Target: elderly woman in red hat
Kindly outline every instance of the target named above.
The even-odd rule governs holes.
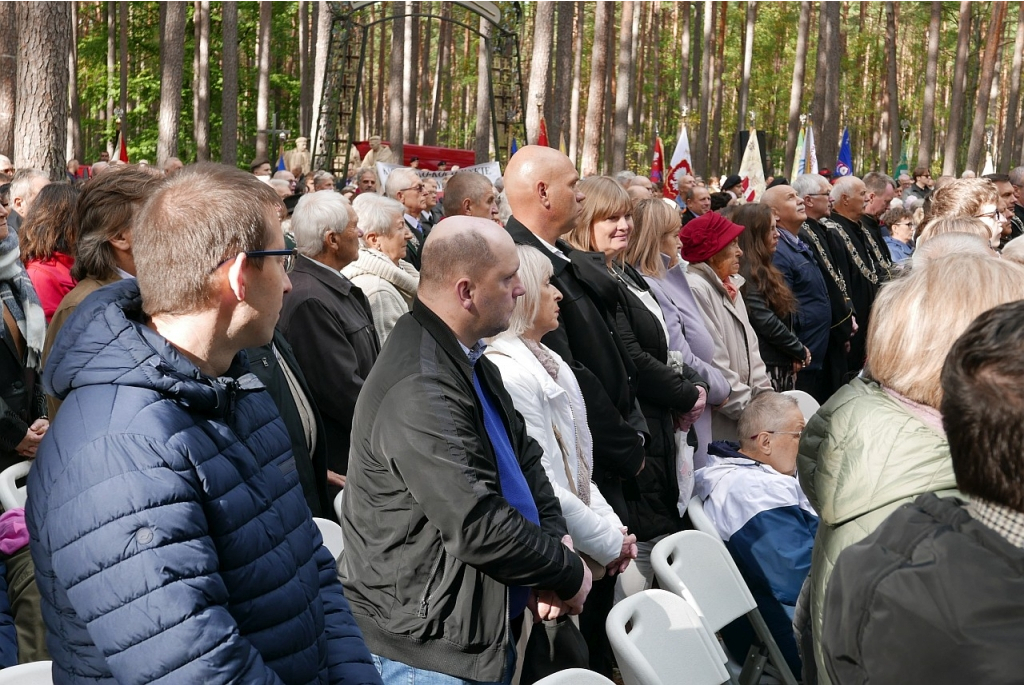
[[[737,238],[745,228],[712,211],[687,223],[680,234],[682,257],[689,262],[687,278],[715,344],[714,365],[719,368],[732,388],[731,394],[723,404],[713,408],[712,433],[715,440],[738,440],[737,425],[740,414],[754,396],[773,389],[760,354],[757,337],[749,322],[746,308],[739,290],[745,281],[739,274],[742,253]]]

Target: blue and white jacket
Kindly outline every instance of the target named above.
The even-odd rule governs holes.
[[[787,476],[738,452],[738,445],[730,442],[714,442],[709,447],[709,465],[695,472],[695,493],[703,500],[705,512],[717,529],[760,605],[765,597],[772,596],[786,608],[791,617],[802,584],[810,569],[812,548],[819,521],[795,477]]]

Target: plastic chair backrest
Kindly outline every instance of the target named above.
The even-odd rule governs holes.
[[[700,607],[710,629],[716,632],[729,623],[757,608],[756,603],[730,554],[722,541],[699,531],[688,530],[676,533],[661,541],[672,573],[679,579]]]
[[[336,515],[337,519],[340,523],[341,519],[342,504],[344,496],[344,489],[341,489],[338,494],[334,500],[333,505]]]
[[[694,526],[697,530],[712,536],[720,541],[722,539],[713,523],[706,514],[703,507],[703,502],[698,495],[694,495],[688,504],[687,511]]]
[[[0,671],[0,685],[53,685],[52,670],[52,661],[38,661],[5,668]]]
[[[313,520],[319,528],[325,545],[332,554],[336,560],[339,559],[344,550],[344,540],[343,531],[340,525],[330,520],[317,517],[313,517]]]
[[[17,508],[23,508],[27,500],[27,485],[18,486],[16,481],[26,477],[31,468],[32,461],[26,460],[15,464],[0,472],[0,503],[5,511]]]
[[[661,590],[648,590],[627,598],[612,608],[606,621],[607,633],[625,685],[719,685],[729,680],[729,675],[716,652],[709,649],[704,624],[687,602],[677,595]]]
[[[812,396],[805,391],[797,390],[789,390],[782,393],[787,395],[796,400],[803,415],[806,421],[817,412],[820,407],[819,402]]]
[[[586,669],[574,668],[560,671],[535,682],[535,685],[614,685],[613,681],[609,680],[598,673]]]

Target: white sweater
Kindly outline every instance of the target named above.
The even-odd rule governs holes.
[[[389,258],[379,251],[360,247],[358,259],[342,269],[342,273],[361,289],[367,299],[371,309],[375,327],[382,345],[401,316],[409,311],[418,286],[419,274],[411,264],[401,260],[397,267]]]

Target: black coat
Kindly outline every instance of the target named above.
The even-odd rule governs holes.
[[[550,259],[554,270],[552,282],[561,293],[559,328],[544,336],[542,342],[561,356],[574,370],[587,406],[588,420],[594,439],[594,463],[593,480],[621,519],[628,518],[622,491],[622,481],[636,475],[644,461],[643,439],[638,434],[647,432],[646,422],[636,402],[637,370],[616,330],[615,311],[606,309],[604,298],[590,286],[594,272],[604,272],[603,255],[579,251],[560,241],[557,247],[570,259],[563,259],[553,254],[526,227],[513,217],[505,227],[516,243],[533,246]]]
[[[4,338],[0,346],[0,471],[27,458],[15,453],[15,448],[25,437],[31,424],[37,419],[47,415],[47,409],[42,387],[37,373],[26,367],[13,342],[11,332],[4,321]]]
[[[781,318],[770,308],[763,295],[753,284],[751,280],[746,280],[742,290],[743,299],[746,304],[749,322],[757,335],[760,355],[766,366],[791,366],[794,361],[802,361],[805,357],[804,345],[793,331],[793,319],[792,315]]]
[[[677,503],[679,495],[678,481],[675,473],[677,452],[674,417],[692,409],[698,398],[698,385],[708,391],[708,385],[693,368],[685,367],[681,373],[668,365],[668,343],[662,323],[628,286],[614,278],[605,270],[599,276],[615,286],[619,305],[616,319],[617,329],[638,371],[638,400],[648,425],[650,438],[645,447],[646,462],[643,471],[625,484],[624,489],[629,516],[628,526],[641,542],[679,531],[681,526]],[[626,266],[627,277],[635,288],[649,292],[646,282],[634,269]]]
[[[246,349],[251,372],[263,382],[274,401],[288,430],[300,483],[307,503],[313,516],[336,520],[332,502],[328,499],[327,477],[327,440],[325,428],[307,383],[290,345],[279,330],[275,330],[272,344]],[[286,377],[271,346],[276,346],[278,352],[291,371],[311,408],[316,430],[316,439],[312,455],[308,450],[302,421]]]
[[[958,500],[927,494],[893,512],[870,536],[840,553],[827,588],[822,637],[825,664],[833,683],[882,685],[912,683],[945,684],[976,683],[999,685],[1022,682],[1024,662],[1024,551],[972,517]]]
[[[866,246],[862,234],[863,228],[858,224],[837,213],[833,213],[830,219],[822,222],[829,230],[840,231],[849,238],[853,253],[845,244],[838,232],[836,237],[840,239],[848,255],[850,267],[847,285],[857,321],[859,331],[850,339],[851,347],[847,362],[848,373],[857,373],[864,366],[866,335],[874,301],[883,278],[883,270],[870,249]],[[873,279],[865,274],[857,264],[858,258],[868,274],[873,274]]]
[[[325,437],[329,451],[327,457],[328,468],[343,475],[347,472],[352,416],[359,392],[380,350],[370,308],[361,290],[338,272],[333,272],[301,255],[290,278],[294,289],[285,296],[278,326],[292,347],[323,421]]]

